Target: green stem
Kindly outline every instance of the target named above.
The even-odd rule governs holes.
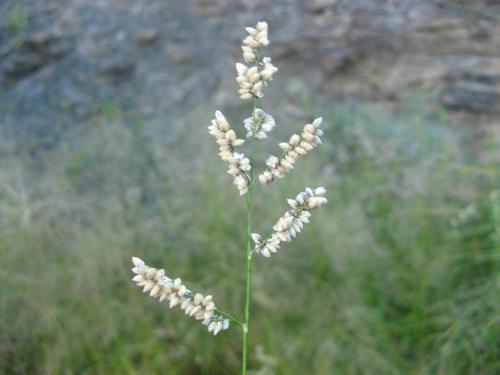
[[[252,225],[253,203],[253,194],[254,180],[253,169],[254,167],[252,157],[253,159],[253,148],[251,147],[249,154],[250,163],[252,168],[249,175],[249,186],[247,194],[247,268],[246,289],[245,302],[244,323],[242,326],[243,331],[242,354],[242,375],[247,375],[248,350],[248,336],[250,325],[250,310],[251,298],[252,276],[252,258],[253,254],[252,237]],[[258,99],[254,98],[252,116],[258,104]]]

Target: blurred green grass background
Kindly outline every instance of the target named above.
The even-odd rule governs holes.
[[[299,161],[290,176],[256,192],[255,230],[266,234],[287,205],[285,200],[307,186],[327,186],[329,205],[316,213],[302,234],[271,259],[256,258],[250,362],[252,374],[496,374],[500,373],[500,207],[498,137],[468,128],[450,125],[446,113],[417,96],[410,96],[394,113],[370,104],[317,105],[324,115],[325,145]],[[214,295],[218,306],[241,317],[245,270],[245,208],[217,156],[216,146],[205,130],[208,119],[183,128],[170,125],[147,132],[141,121],[127,121],[107,102],[101,118],[92,129],[74,129],[56,147],[33,156],[29,148],[13,148],[3,141],[0,196],[0,374],[238,374],[241,332],[237,326],[214,338],[200,324],[140,293],[130,280],[130,256],[136,255],[184,280],[192,289]],[[277,141],[300,129],[300,120],[294,125],[279,125],[269,148],[261,147],[261,162]],[[229,117],[234,125],[242,115]]]

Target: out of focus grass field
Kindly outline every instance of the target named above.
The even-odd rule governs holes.
[[[500,374],[500,194],[499,135],[491,131],[451,125],[445,112],[417,98],[410,98],[391,114],[377,106],[346,103],[320,109],[324,116],[325,145],[299,161],[288,178],[256,191],[255,231],[267,233],[286,207],[285,199],[301,191],[305,185],[327,187],[329,204],[315,214],[303,233],[271,259],[256,258],[250,364],[253,374]],[[241,331],[236,326],[214,338],[198,323],[144,295],[131,283],[130,258],[134,254],[182,279],[195,290],[214,295],[218,306],[242,317],[245,270],[245,207],[217,155],[216,146],[205,130],[211,113],[205,113],[206,120],[173,130],[170,125],[150,131],[139,122],[124,121],[119,112],[107,110],[92,129],[74,129],[56,147],[33,154],[28,146],[14,148],[2,141],[0,179],[0,374],[235,374],[239,371]],[[292,125],[279,124],[269,147],[301,127],[301,120]]]

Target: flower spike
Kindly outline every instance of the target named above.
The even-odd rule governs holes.
[[[266,57],[260,58],[260,49],[269,45],[268,34],[268,25],[265,21],[261,21],[254,27],[248,27],[245,29],[249,35],[243,41],[241,47],[244,61],[251,66],[240,63],[236,63],[237,76],[236,80],[240,88],[238,92],[242,100],[249,100],[255,98],[259,98],[263,97],[262,90],[272,78],[272,76],[279,70],[273,65],[270,57]]]
[[[173,280],[166,276],[164,269],[157,269],[146,265],[144,261],[137,257],[132,257],[133,266],[132,271],[135,275],[132,280],[153,298],[159,298],[159,301],[167,300],[170,308],[179,305],[185,314],[197,320],[201,320],[203,325],[208,326],[208,331],[216,335],[222,330],[228,329],[230,322],[221,315],[216,313],[216,308],[211,295],[204,296],[199,293],[194,294],[182,282],[180,278]]]
[[[247,131],[247,138],[253,137],[257,139],[267,139],[267,134],[276,126],[275,121],[273,117],[259,108],[256,108],[253,113],[252,116],[244,120],[244,126]]]
[[[262,240],[260,235],[256,233],[251,234],[255,245],[254,251],[266,257],[270,257],[274,253],[278,251],[281,242],[290,242],[302,229],[304,224],[308,223],[311,216],[311,210],[318,208],[327,203],[327,199],[324,196],[327,190],[323,187],[319,187],[315,189],[307,188],[293,199],[288,199],[287,201],[290,207],[273,227],[273,232],[266,240]]]
[[[217,110],[211,124],[208,128],[211,135],[214,136],[219,147],[219,156],[228,166],[228,173],[233,176],[235,185],[239,191],[240,195],[243,195],[247,193],[250,179],[248,173],[251,169],[250,160],[242,153],[235,152],[235,148],[244,144],[246,142],[242,139],[238,139],[235,132],[230,126],[223,114]]]
[[[283,150],[283,156],[279,158],[273,155],[269,156],[266,161],[267,169],[258,176],[259,181],[264,185],[266,185],[275,179],[284,177],[287,172],[293,169],[294,164],[299,157],[306,154],[313,149],[322,143],[321,136],[323,135],[323,131],[319,127],[322,122],[322,118],[316,118],[311,124],[306,124],[303,128],[302,135],[294,134],[292,135],[288,142],[279,143],[279,147]]]

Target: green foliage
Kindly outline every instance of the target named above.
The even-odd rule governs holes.
[[[26,37],[28,24],[28,17],[25,11],[21,6],[15,5],[10,10],[8,14],[8,21],[7,25],[8,29],[12,35],[12,40],[14,44],[19,43],[23,41]]]
[[[24,10],[24,9],[19,6],[13,6],[9,12],[9,27],[12,32],[22,32],[27,28],[28,20],[27,15]]]
[[[101,112],[108,120],[111,120],[116,118],[118,114],[118,110],[116,106],[112,101],[106,100],[107,101],[102,101],[100,106]]]
[[[255,258],[254,314],[250,368],[258,374],[496,374],[500,368],[499,310],[500,232],[499,163],[469,151],[471,134],[447,126],[445,117],[421,104],[392,115],[374,106],[338,106],[325,116],[325,147],[299,162],[289,178],[264,188],[265,200],[256,199],[256,231],[265,234],[286,207],[284,199],[302,190],[304,181],[327,181],[329,204],[315,214],[309,227],[272,259]],[[0,373],[25,374],[100,373],[236,374],[240,368],[240,330],[236,327],[214,338],[197,323],[141,294],[130,280],[130,256],[135,254],[181,278],[196,290],[214,295],[220,307],[242,317],[245,258],[244,203],[228,179],[203,126],[172,129],[167,140],[163,129],[149,130],[141,124],[123,125],[116,111],[105,124],[70,134],[66,142],[50,152],[33,168],[14,154],[2,163],[0,199],[0,317]],[[486,137],[484,152],[495,153],[499,141]]]

